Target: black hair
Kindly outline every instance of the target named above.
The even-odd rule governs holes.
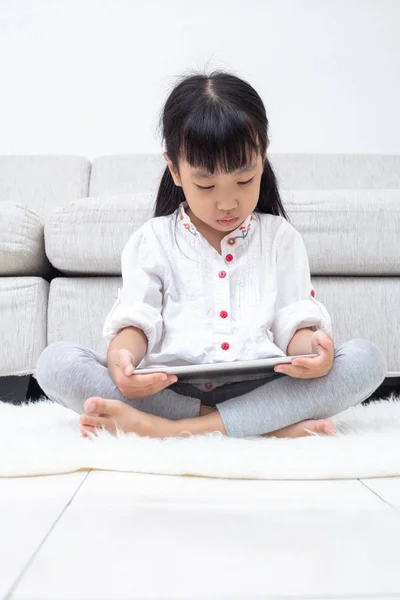
[[[179,159],[184,159],[193,167],[202,167],[212,174],[217,170],[229,173],[249,164],[248,148],[264,157],[264,165],[256,211],[282,216],[289,221],[280,197],[277,180],[266,154],[268,139],[268,121],[264,105],[259,95],[249,83],[230,73],[218,70],[212,72],[208,75],[196,72],[188,75],[184,75],[169,95],[162,110],[159,124],[167,153],[179,175]],[[172,214],[186,199],[182,187],[176,186],[167,164],[161,179],[156,199],[155,217]]]

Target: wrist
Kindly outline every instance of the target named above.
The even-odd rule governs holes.
[[[287,348],[287,356],[299,355],[304,354],[309,354],[313,353],[312,348],[312,342],[311,342],[314,331],[312,327],[308,327],[299,329],[295,332],[290,341]]]

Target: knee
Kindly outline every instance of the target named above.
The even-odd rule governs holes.
[[[345,358],[342,365],[345,368],[349,367],[349,375],[355,380],[354,371],[360,374],[363,381],[369,387],[376,389],[384,380],[388,371],[387,362],[380,348],[371,340],[358,338],[350,340],[341,346],[341,350],[345,349]],[[339,355],[343,355],[343,351],[340,351]]]
[[[71,342],[63,341],[59,341],[51,344],[46,347],[41,354],[36,364],[35,373],[35,377],[40,387],[45,391],[52,387],[54,385],[55,379],[60,380],[62,373],[68,366],[72,352],[71,351],[77,346]]]

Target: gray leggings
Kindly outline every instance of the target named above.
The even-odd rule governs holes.
[[[265,434],[303,420],[328,418],[368,398],[382,384],[387,372],[387,365],[381,350],[370,340],[354,339],[344,343],[335,349],[332,368],[326,376],[312,379],[299,379],[273,372],[261,379],[226,384],[204,393],[188,383],[178,382],[153,395],[131,401],[123,396],[109,374],[106,358],[88,348],[64,341],[53,343],[44,350],[38,360],[35,376],[41,388],[49,398],[79,413],[84,413],[83,405],[86,399],[93,396],[120,400],[144,412],[174,420],[199,416],[200,404],[217,407],[229,437],[242,437]]]

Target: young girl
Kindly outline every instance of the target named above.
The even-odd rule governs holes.
[[[167,164],[158,191],[154,217],[133,233],[122,253],[122,287],[104,325],[103,334],[109,346],[106,359],[89,349],[64,341],[49,345],[40,356],[35,374],[39,384],[48,397],[79,412],[82,436],[98,427],[160,438],[217,431],[235,437],[266,435],[282,437],[335,433],[334,425],[328,418],[368,398],[384,380],[388,368],[380,349],[371,341],[355,338],[334,349],[330,317],[312,287],[306,249],[300,233],[290,224],[280,199],[277,182],[266,153],[269,144],[267,115],[261,98],[249,83],[231,74],[220,71],[183,77],[167,98],[162,115],[162,130]],[[318,353],[314,358],[298,358],[264,376],[230,377],[185,383],[163,373],[132,376],[135,368],[242,360],[313,353]]]

